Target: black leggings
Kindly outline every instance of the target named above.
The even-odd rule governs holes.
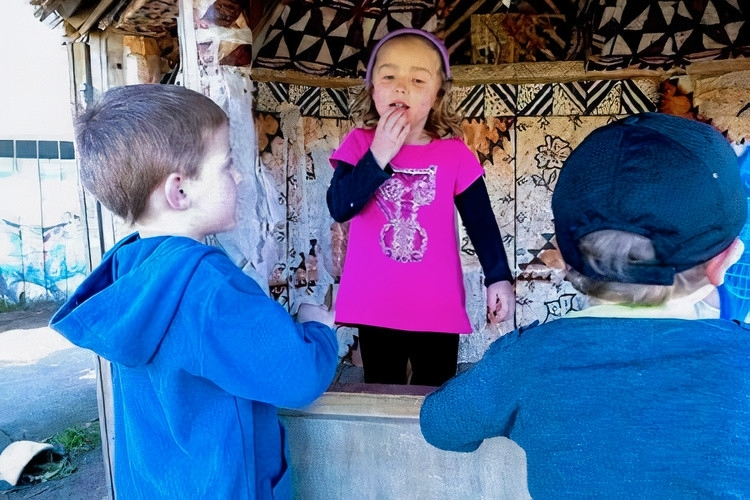
[[[359,326],[359,342],[364,372],[364,383],[395,384],[407,384],[407,361],[411,361],[412,376],[410,381],[411,385],[440,386],[456,374],[459,339],[459,334],[404,331],[370,326]]]

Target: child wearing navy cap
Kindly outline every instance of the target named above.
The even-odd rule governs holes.
[[[750,334],[744,325],[722,319],[698,319],[692,306],[721,285],[726,269],[742,255],[743,245],[737,237],[748,215],[736,154],[723,136],[710,126],[683,118],[653,112],[621,119],[594,131],[575,149],[562,168],[552,199],[558,249],[567,266],[567,278],[597,305],[543,325],[511,332],[492,344],[481,361],[425,398],[421,411],[421,429],[427,441],[442,449],[467,452],[477,449],[485,438],[505,436],[516,441],[527,453],[529,492],[533,498],[642,498],[750,497],[750,378],[747,374],[750,351]]]

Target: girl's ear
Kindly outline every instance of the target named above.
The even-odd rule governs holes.
[[[708,261],[706,269],[706,274],[709,280],[713,285],[717,286],[721,285],[724,281],[725,274],[728,269],[742,257],[744,250],[744,243],[737,237],[729,247]]]
[[[187,196],[182,188],[183,181],[182,176],[178,173],[172,173],[166,178],[164,189],[167,202],[172,209],[179,210],[183,210],[189,207],[189,201]]]

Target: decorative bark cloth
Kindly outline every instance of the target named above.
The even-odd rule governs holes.
[[[380,0],[358,1],[338,0],[327,2],[316,0],[288,0],[278,7],[269,20],[267,32],[254,63],[255,67],[279,70],[292,69],[319,76],[360,77],[364,75],[370,48],[386,33],[402,27],[420,28],[432,32],[437,28],[435,0]]]
[[[565,46],[554,50],[554,57],[547,56],[536,60],[570,60],[583,59],[584,46],[589,29],[585,15],[589,4],[596,0],[513,0],[508,8],[498,0],[457,0],[450,2],[439,2],[438,10],[439,30],[435,33],[444,40],[450,52],[452,65],[472,64],[472,48],[472,26],[475,22],[474,15],[506,14],[530,16],[562,16],[565,20]]]
[[[742,0],[697,0],[690,2],[667,2],[655,0],[632,2],[624,2],[617,0],[599,0],[599,5],[593,9],[593,29],[591,50],[587,63],[587,70],[617,69],[631,67],[653,69],[666,69],[676,66],[685,66],[693,62],[718,59],[726,59],[750,56],[750,3]]]

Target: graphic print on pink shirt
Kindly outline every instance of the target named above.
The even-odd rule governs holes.
[[[393,174],[390,179],[380,186],[375,196],[378,206],[388,220],[381,230],[380,235],[380,243],[384,254],[397,262],[421,262],[427,249],[428,237],[427,233],[417,220],[417,214],[420,207],[428,205],[435,199],[436,187],[435,181],[437,166],[432,165],[426,169],[407,169],[393,168]]]

